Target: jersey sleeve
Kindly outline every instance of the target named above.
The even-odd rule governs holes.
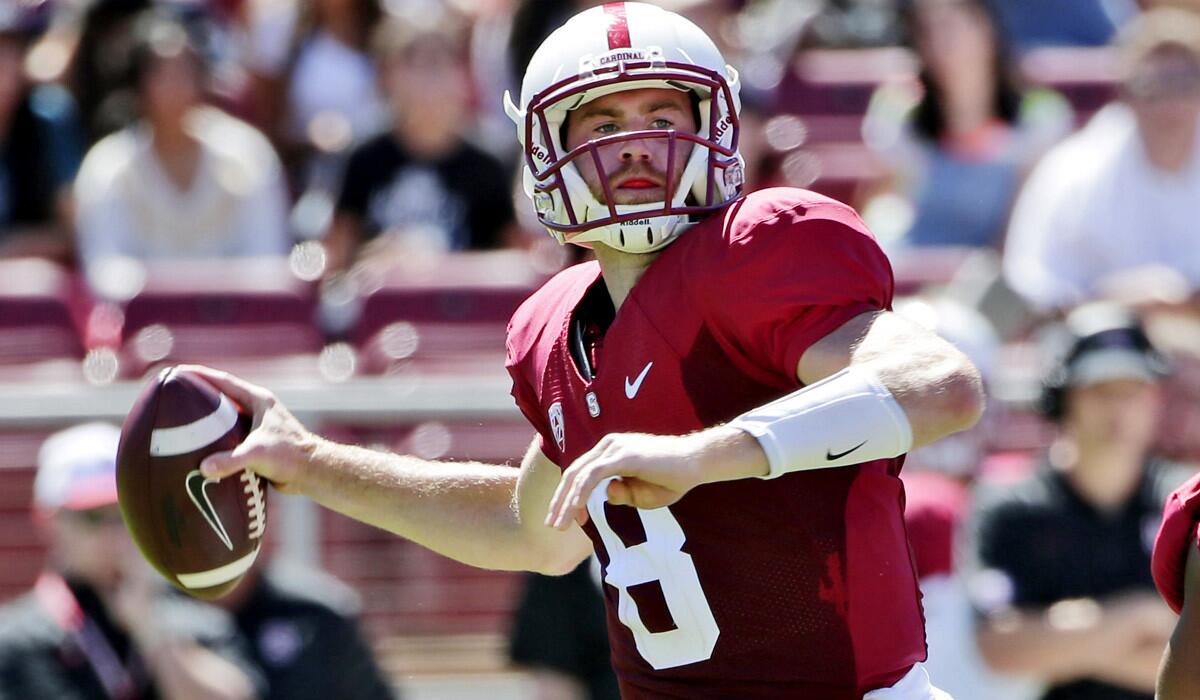
[[[522,340],[524,333],[515,317],[509,324],[506,343],[506,367],[512,379],[511,393],[518,407],[526,419],[537,432],[542,453],[548,455],[556,454],[547,448],[555,444],[552,432],[547,419],[541,407],[534,385],[530,380],[531,372],[529,350],[523,347]]]
[[[1186,565],[1190,548],[1197,545],[1198,524],[1200,520],[1200,473],[1172,493],[1164,505],[1163,516],[1154,544],[1151,569],[1155,584],[1161,596],[1175,612],[1179,613],[1183,606]]]
[[[794,385],[800,358],[811,345],[859,314],[891,307],[894,283],[888,259],[860,220],[849,208],[831,202],[819,205],[817,214],[797,205],[742,226],[728,226],[720,249],[698,261],[699,272],[691,280],[713,334],[731,356],[747,373],[758,374],[764,369]]]

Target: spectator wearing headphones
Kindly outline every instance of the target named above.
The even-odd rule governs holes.
[[[1175,620],[1155,594],[1150,572],[1150,555],[1164,500],[1186,475],[1151,452],[1161,411],[1161,382],[1167,367],[1140,325],[1121,307],[1094,304],[1072,311],[1065,323],[1068,347],[1047,375],[1040,408],[1057,427],[1057,437],[1033,474],[1014,484],[982,487],[977,497],[971,532],[972,569],[967,584],[979,616],[976,635],[983,658],[996,670],[1033,676],[1048,684],[1042,700],[1152,700],[1160,656]]]

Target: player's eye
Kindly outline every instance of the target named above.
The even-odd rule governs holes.
[[[594,129],[595,132],[603,134],[611,134],[620,131],[620,127],[616,124],[612,122],[606,122],[596,126]]]
[[[673,122],[667,119],[663,118],[659,118],[652,121],[650,125],[652,129],[669,129],[674,126]]]

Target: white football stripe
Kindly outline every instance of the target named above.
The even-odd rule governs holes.
[[[150,443],[150,455],[157,457],[172,456],[194,452],[209,445],[224,436],[237,422],[238,414],[234,406],[225,395],[221,393],[219,406],[211,413],[196,421],[182,426],[155,429],[152,433]]]
[[[244,574],[252,565],[256,559],[259,550],[257,546],[253,551],[240,559],[212,570],[192,573],[182,573],[177,575],[179,582],[187,588],[194,589],[208,588],[229,582]]]

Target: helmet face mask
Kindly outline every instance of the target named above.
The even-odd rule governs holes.
[[[539,220],[556,240],[584,245],[594,241],[631,253],[651,252],[665,246],[697,218],[722,208],[742,195],[743,166],[737,149],[740,126],[737,73],[724,63],[711,40],[687,20],[659,8],[638,3],[615,3],[582,12],[549,37],[538,51],[526,72],[520,108],[506,95],[506,111],[516,124],[525,155],[524,186],[533,203]],[[561,140],[562,128],[570,112],[591,101],[612,93],[647,88],[682,90],[694,94],[699,118],[698,131],[663,129],[625,131],[592,139],[568,150]],[[664,200],[640,204],[617,204],[601,154],[628,141],[659,141],[666,152]],[[657,40],[660,44],[612,46],[614,17],[630,21],[624,36]],[[595,168],[604,196],[598,199],[581,175],[579,162]],[[682,155],[690,144],[692,153],[684,159]]]

